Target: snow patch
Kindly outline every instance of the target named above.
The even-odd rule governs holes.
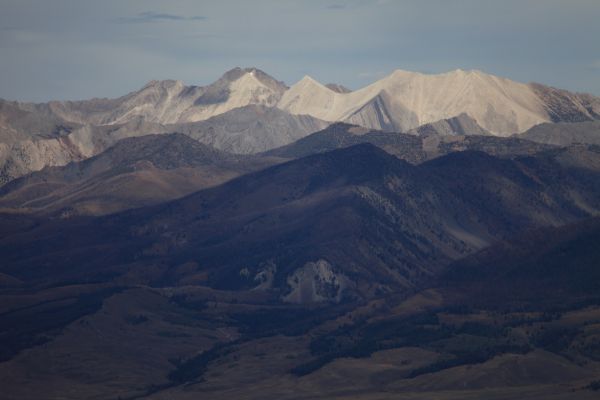
[[[258,285],[252,289],[255,290],[266,290],[271,288],[273,283],[274,278],[277,271],[277,267],[275,263],[271,261],[266,261],[268,262],[262,263],[258,271],[254,277],[254,282]]]
[[[334,271],[333,267],[326,261],[321,259],[315,262],[308,262],[302,267],[297,269],[287,279],[287,283],[292,290],[282,299],[286,302],[300,304],[322,302],[340,302],[344,294],[345,290],[351,286],[351,281],[344,274]]]

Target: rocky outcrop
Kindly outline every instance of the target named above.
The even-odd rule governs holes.
[[[490,133],[484,129],[480,127],[474,119],[464,113],[455,117],[438,121],[433,123],[423,125],[409,131],[408,133],[420,136],[429,136],[433,135],[440,136],[451,136],[474,135],[490,135]]]
[[[224,151],[241,154],[252,154],[262,152],[291,143],[314,132],[324,129],[329,123],[307,115],[293,115],[276,108],[257,105],[250,105],[235,109],[207,120],[194,123],[169,125],[169,130],[183,133],[200,142]]]
[[[333,267],[326,261],[321,259],[314,262],[308,262],[302,267],[296,270],[287,279],[287,283],[290,288],[290,292],[282,298],[287,302],[300,304],[324,302],[340,302],[346,289],[351,286],[351,282],[344,274],[334,271]]]
[[[552,122],[578,122],[589,121],[600,118],[600,99],[590,95],[586,94],[573,93],[568,91],[547,86],[535,83],[531,83],[531,87],[543,103],[549,117]]]

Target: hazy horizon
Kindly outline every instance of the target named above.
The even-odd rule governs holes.
[[[600,95],[600,23],[600,2],[581,0],[568,2],[535,0],[494,2],[466,0],[450,4],[439,0],[419,1],[360,0],[308,1],[303,2],[263,0],[250,2],[228,1],[177,1],[166,3],[153,0],[107,1],[100,4],[88,1],[0,0],[3,12],[0,16],[0,46],[3,56],[0,62],[0,98],[24,101],[72,100],[100,97],[117,97],[139,88],[150,80],[177,79],[189,85],[206,85],[217,79],[226,71],[237,66],[258,68],[289,85],[308,75],[323,83],[338,83],[353,89],[360,88],[398,69],[427,73],[440,73],[458,69],[473,69],[523,82],[537,82],[569,90]]]

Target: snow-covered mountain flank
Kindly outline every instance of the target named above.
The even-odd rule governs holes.
[[[562,96],[554,95],[558,90],[537,84],[524,84],[476,71],[458,70],[442,74],[432,75],[396,70],[390,75],[364,88],[348,93],[340,93],[332,90],[307,76],[285,92],[277,106],[294,114],[306,114],[328,121],[343,121],[376,129],[406,131],[422,125],[466,114],[475,120],[481,127],[495,135],[505,136],[524,131],[537,124],[571,119],[590,120],[598,118],[600,111],[600,99],[587,95],[580,95],[562,91]]]

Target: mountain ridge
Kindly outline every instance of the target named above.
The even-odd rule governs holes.
[[[40,103],[22,103],[0,100],[0,184],[46,166],[59,165],[93,156],[120,138],[156,133],[187,132],[196,139],[224,150],[239,153],[258,153],[287,144],[322,129],[329,123],[346,122],[370,129],[433,136],[459,134],[489,134],[493,136],[509,136],[543,123],[594,121],[600,119],[600,99],[590,95],[574,93],[537,84],[526,84],[472,70],[456,70],[441,74],[425,74],[399,70],[371,84],[351,92],[339,85],[324,85],[307,75],[290,87],[256,68],[237,67],[225,73],[213,83],[205,86],[187,86],[180,80],[151,81],[140,89],[115,99],[101,99]],[[250,110],[265,110],[252,115]]]
[[[449,261],[483,248],[492,242],[529,228],[558,225],[588,216],[600,210],[600,170],[588,169],[582,164],[564,164],[553,155],[501,159],[476,151],[456,152],[416,166],[401,160],[370,144],[360,144],[351,147],[308,156],[244,175],[212,188],[202,190],[173,201],[92,219],[78,218],[61,221],[48,220],[32,230],[0,240],[0,247],[6,267],[1,272],[22,280],[39,273],[38,279],[61,280],[64,273],[88,275],[116,273],[126,265],[155,265],[167,274],[170,267],[191,262],[198,266],[190,274],[204,274],[207,285],[221,289],[254,288],[254,278],[270,263],[277,266],[274,284],[283,289],[288,276],[309,262],[326,261],[342,281],[351,276],[363,283],[347,290],[349,295],[369,298],[378,290],[390,291],[409,288]],[[81,249],[105,249],[107,239],[114,245],[110,252],[104,251],[99,258],[82,257]],[[41,262],[31,246],[46,251]],[[45,267],[22,268],[23,263]]]
[[[237,155],[221,151],[199,142],[182,133],[173,133],[124,138],[97,155],[78,162],[72,162],[64,166],[47,167],[39,171],[14,180],[0,188],[0,207],[6,212],[27,212],[42,215],[58,215],[62,217],[71,217],[75,215],[101,215],[174,199],[207,187],[214,186],[239,175],[271,165],[278,160],[262,157]]]
[[[600,213],[600,151],[594,147],[552,148],[529,155],[500,158],[478,151],[458,151],[413,166],[370,144],[361,144],[277,164],[171,201],[98,217],[49,218],[42,215],[0,214],[0,335],[0,371],[10,379],[3,391],[13,398],[36,398],[49,392],[66,398],[113,397],[189,398],[210,395],[216,398],[297,399],[300,387],[305,398],[337,398],[374,393],[392,399],[419,391],[419,397],[486,397],[493,391],[500,397],[554,398],[593,399],[595,393],[585,388],[597,377],[598,335],[598,242],[600,227],[596,219],[588,228],[559,226],[589,218]],[[74,176],[87,170],[109,175],[155,164],[170,171],[196,162],[216,164],[248,158],[210,150],[182,134],[127,138],[110,149],[74,167]],[[378,137],[379,143],[422,141],[418,136],[378,132],[338,123],[333,134],[315,134],[323,149],[354,143],[346,138]],[[433,137],[458,143],[479,140],[516,141],[488,136]],[[530,236],[526,232],[544,227],[551,235]]]
[[[371,84],[350,93],[337,93],[327,90],[312,78],[306,77],[291,87],[284,95],[279,106],[293,113],[305,113],[325,120],[354,122],[372,120],[364,127],[388,130],[391,122],[394,130],[404,131],[439,120],[451,118],[466,113],[485,129],[496,135],[505,136],[523,131],[539,123],[578,119],[588,120],[597,119],[600,101],[592,96],[561,91],[538,84],[524,84],[474,70],[465,71],[459,69],[440,74],[425,74],[400,70],[395,70],[389,75]],[[361,108],[377,99],[382,102],[386,110],[369,111],[396,116],[397,121],[389,121],[387,126],[361,112]],[[587,103],[587,108],[580,104]],[[316,97],[311,91],[317,92]]]
[[[397,69],[385,77],[367,86],[351,91],[338,84],[323,84],[307,75],[290,87],[255,67],[243,68],[237,67],[226,72],[214,82],[206,86],[187,86],[181,81],[176,80],[150,81],[140,89],[114,99],[107,98],[75,101],[51,101],[47,103],[11,103],[24,109],[43,111],[72,123],[111,124],[123,122],[132,116],[145,115],[151,122],[168,123],[193,122],[206,119],[237,107],[254,104],[281,108],[296,114],[305,114],[333,122],[347,120],[368,103],[384,92],[393,98],[385,101],[388,108],[395,110],[404,103],[403,107],[419,117],[413,122],[401,119],[393,125],[396,130],[404,131],[439,120],[452,118],[464,113],[475,119],[482,127],[497,135],[504,135],[522,132],[536,124],[544,122],[567,122],[600,119],[600,98],[584,93],[575,93],[536,83],[521,83],[475,70],[458,69],[438,74],[427,74]],[[498,109],[491,111],[478,109],[472,104],[465,102],[465,96],[474,96],[479,101],[490,95],[492,103],[483,103]],[[307,88],[316,92],[311,94],[319,106],[297,103],[308,93],[303,93]],[[437,97],[441,94],[461,103],[456,110]],[[117,109],[127,104],[136,104],[133,113]],[[170,108],[163,104],[165,100],[181,101],[179,106]],[[506,107],[517,111],[517,117],[512,119],[505,113]],[[490,119],[494,113],[507,120],[501,124]],[[154,116],[146,115],[143,109],[153,104]],[[87,106],[94,115],[86,119],[82,114]],[[441,111],[435,112],[423,102],[428,102]],[[365,126],[380,130],[383,126]],[[117,108],[111,114],[105,112]],[[437,87],[432,92],[431,85]]]

